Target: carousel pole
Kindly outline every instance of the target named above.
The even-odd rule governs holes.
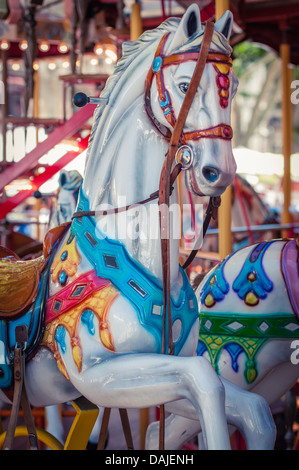
[[[1,107],[2,109],[2,140],[3,138],[2,147],[2,161],[6,163],[7,157],[6,153],[7,147],[6,136],[7,130],[7,126],[8,104],[8,78],[7,57],[7,53],[6,49],[1,51],[2,67],[2,77],[1,77],[4,84],[4,102]]]
[[[131,16],[130,29],[130,37],[131,41],[133,41],[137,40],[140,35],[142,34],[143,30],[141,14],[141,6],[139,2],[140,1],[135,1],[135,2],[132,6]]]
[[[130,26],[130,37],[131,41],[137,40],[143,31],[142,21],[141,14],[141,6],[139,2],[135,1],[132,6]],[[139,415],[140,437],[140,449],[143,450],[145,449],[145,443],[146,431],[149,424],[149,408],[140,409]]]
[[[221,205],[218,211],[218,222],[219,234],[218,238],[219,242],[219,251],[220,259],[224,258],[232,252],[232,244],[231,221],[231,211],[232,189],[230,185],[221,197]],[[229,8],[229,0],[215,0],[215,10],[216,22]]]
[[[292,114],[291,91],[292,70],[290,66],[290,46],[287,42],[286,37],[286,30],[283,30],[283,38],[282,43],[280,46],[280,53],[282,65],[282,142],[282,151],[284,159],[284,173],[282,182],[284,199],[282,218],[282,223],[286,224],[291,222],[290,206],[291,204],[291,181],[290,160],[292,152],[293,129]],[[282,235],[287,237],[287,231],[283,231]]]

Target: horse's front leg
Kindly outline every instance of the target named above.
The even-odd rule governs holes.
[[[71,354],[70,342],[61,355],[71,381],[78,391],[92,402],[99,406],[121,408],[138,408],[149,407],[184,399],[191,403],[201,421],[204,435],[208,449],[230,449],[230,444],[224,408],[224,389],[220,380],[208,361],[200,357],[179,357],[157,354],[129,354],[123,355],[111,354],[110,358],[100,361],[92,360],[91,355],[82,365],[82,371],[78,372]],[[83,358],[88,356],[89,345],[86,345],[85,353],[83,347]]]

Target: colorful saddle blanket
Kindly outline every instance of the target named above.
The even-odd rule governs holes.
[[[28,334],[28,342],[26,348],[25,355],[26,361],[33,355],[41,342],[44,328],[44,321],[48,291],[49,268],[55,253],[55,247],[62,237],[69,225],[66,224],[48,232],[44,242],[44,249],[43,256],[33,260],[27,261],[23,261],[4,248],[0,250],[0,274],[1,278],[0,283],[0,388],[5,389],[10,388],[13,383],[13,367],[14,351],[16,343],[15,330],[17,326],[26,325]]]
[[[18,315],[12,317],[2,318],[0,321],[0,388],[8,388],[12,385],[13,379],[13,366],[14,350],[16,343],[15,332],[16,326],[24,325],[27,327],[28,335],[28,342],[25,354],[25,357],[28,358],[39,344],[42,336],[45,307],[45,301],[47,296],[48,282],[48,275],[49,269],[46,267],[41,274],[39,282],[37,286],[37,294],[30,307],[26,309]]]

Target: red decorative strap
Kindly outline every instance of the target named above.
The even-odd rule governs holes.
[[[97,277],[96,272],[92,270],[79,277],[70,284],[48,299],[47,304],[46,320],[45,323],[47,324],[53,321],[57,317],[61,315],[91,295],[96,291],[100,290],[112,283],[108,280],[103,278]]]
[[[183,133],[183,137],[185,141],[192,140],[198,140],[202,138],[220,138],[226,140],[231,140],[233,136],[233,131],[231,127],[231,126],[224,124],[220,124],[218,125],[207,129],[185,132]]]

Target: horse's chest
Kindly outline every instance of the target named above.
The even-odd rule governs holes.
[[[82,367],[83,349],[80,331],[81,327],[87,329],[89,335],[98,338],[100,344],[107,353],[146,352],[161,352],[163,339],[163,290],[151,277],[147,275],[128,258],[123,246],[114,244],[113,249],[103,242],[94,248],[87,261],[83,254],[86,250],[78,248],[77,234],[71,232],[60,248],[51,267],[51,281],[50,296],[47,301],[46,328],[43,344],[52,350],[62,371],[67,376],[60,353],[66,350],[66,333],[70,336],[73,358],[80,372]],[[183,277],[183,285],[177,302],[172,304],[173,335],[175,350],[175,355],[179,353],[198,317],[196,299],[190,284]],[[87,236],[85,243],[89,243],[91,238]],[[166,345],[168,340],[168,332],[166,332]]]

